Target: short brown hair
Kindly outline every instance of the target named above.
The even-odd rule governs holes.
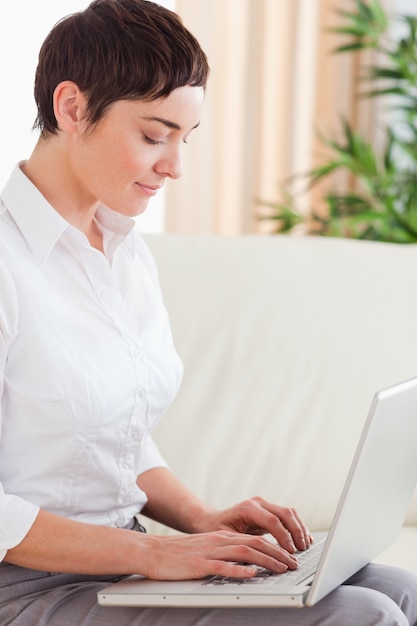
[[[91,126],[100,119],[111,104],[120,99],[142,99],[153,100],[167,96],[179,86],[206,86],[209,70],[207,59],[195,37],[185,28],[179,15],[149,0],[94,0],[85,10],[69,16],[58,22],[48,35],[40,51],[34,91],[38,114],[33,128],[39,128],[43,136],[56,133],[58,128],[53,109],[53,94],[57,85],[64,80],[74,81],[87,97],[87,109],[86,118]]]

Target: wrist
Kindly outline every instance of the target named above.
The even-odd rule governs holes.
[[[218,529],[217,520],[219,512],[218,510],[203,503],[200,503],[194,507],[189,516],[190,524],[190,533],[200,533],[211,532]]]

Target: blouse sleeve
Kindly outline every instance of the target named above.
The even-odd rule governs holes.
[[[39,507],[19,497],[4,492],[3,486],[0,480],[0,561],[4,559],[7,550],[19,544],[30,529],[39,511]],[[4,386],[4,375],[8,349],[18,331],[18,319],[19,313],[17,299],[13,282],[8,271],[4,265],[0,262],[0,292],[1,296],[0,307],[0,398],[3,398]],[[1,453],[1,434],[3,425],[1,403],[0,405],[0,455]]]
[[[142,441],[139,467],[137,469],[137,474],[138,476],[148,470],[158,467],[168,467],[168,465],[164,459],[152,437],[149,433],[148,433],[143,441]]]

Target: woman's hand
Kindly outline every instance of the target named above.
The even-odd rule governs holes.
[[[301,519],[295,509],[283,507],[269,502],[259,497],[255,497],[222,511],[211,511],[207,519],[210,529],[219,529],[230,530],[235,532],[256,535],[261,535],[269,533],[275,538],[280,546],[292,554],[297,550],[304,550],[311,546],[313,539],[310,532]]]
[[[236,577],[254,576],[254,570],[236,563],[247,563],[264,567],[278,573],[298,567],[296,560],[292,555],[295,551],[308,549],[313,540],[311,534],[295,510],[273,504],[259,497],[251,498],[222,511],[209,507],[193,494],[166,468],[154,468],[138,477],[138,484],[147,494],[149,501],[141,513],[191,536],[157,537],[148,536],[142,544],[146,551],[145,560],[137,561],[145,564],[146,575],[155,578],[196,578],[214,574]],[[265,534],[271,534],[279,545],[261,536]]]
[[[218,531],[186,536],[151,536],[141,535],[139,539],[141,546],[141,553],[138,561],[140,573],[152,579],[175,580],[203,578],[210,575],[216,575],[243,578],[253,577],[256,573],[255,565],[266,568],[276,573],[283,573],[289,569],[297,569],[297,560],[284,549],[262,537],[229,531]]]

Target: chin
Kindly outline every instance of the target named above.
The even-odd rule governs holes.
[[[137,203],[127,204],[124,206],[119,204],[116,208],[111,206],[110,208],[121,215],[130,218],[134,218],[138,217],[143,214],[146,210],[148,206],[148,202]]]
[[[126,216],[133,218],[139,217],[140,216],[146,212],[147,206],[137,209],[137,208],[128,213],[126,213]]]
[[[130,211],[126,214],[132,217],[137,217],[143,214],[147,209],[148,208],[150,199],[148,198],[144,198],[140,201],[132,202],[132,204],[126,208]]]

